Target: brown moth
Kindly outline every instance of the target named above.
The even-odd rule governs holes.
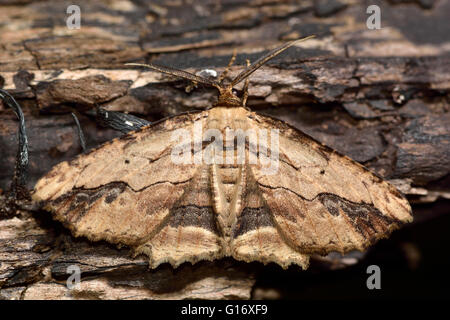
[[[275,262],[284,268],[293,263],[307,269],[311,254],[326,254],[332,251],[344,253],[354,249],[363,250],[404,223],[412,221],[411,209],[408,202],[394,187],[351,159],[336,152],[282,121],[250,111],[245,106],[247,98],[248,76],[269,60],[304,38],[286,44],[270,52],[245,69],[227,86],[220,81],[210,80],[184,71],[153,65],[146,65],[155,70],[215,87],[219,90],[219,101],[208,110],[183,114],[165,119],[125,135],[71,161],[58,164],[36,184],[32,199],[38,201],[77,236],[84,236],[93,241],[102,240],[131,247],[135,253],[148,255],[150,267],[154,268],[167,261],[175,267],[186,261],[193,263],[203,260],[212,260],[230,256],[243,261]],[[232,87],[246,78],[242,100],[232,92]]]

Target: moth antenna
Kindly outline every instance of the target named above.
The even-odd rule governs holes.
[[[218,80],[218,81],[221,85],[222,83],[229,71],[231,67],[234,63],[236,58],[237,52],[235,48],[233,51],[233,54],[227,66],[220,76]]]
[[[124,64],[127,65],[146,67],[152,69],[159,72],[182,78],[196,82],[215,87],[219,89],[221,87],[219,83],[213,80],[207,79],[185,71],[173,68],[151,64],[128,63]]]
[[[242,72],[231,82],[230,87],[234,86],[249,76],[259,68],[267,62],[281,53],[290,47],[300,42],[303,42],[316,36],[312,35],[307,37],[289,42],[279,47],[272,50],[268,53],[262,57],[258,59],[249,67],[248,67]]]

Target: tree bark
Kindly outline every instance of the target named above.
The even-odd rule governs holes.
[[[81,151],[75,124],[70,114],[74,109],[83,115],[79,118],[90,148],[122,134],[96,124],[92,112],[98,105],[110,111],[127,112],[151,121],[195,109],[200,110],[211,106],[217,97],[215,89],[199,86],[190,91],[188,82],[124,64],[130,62],[162,64],[196,73],[204,69],[223,71],[235,48],[239,54],[227,78],[231,78],[241,71],[247,58],[253,61],[281,42],[313,34],[317,37],[287,51],[253,74],[250,79],[248,106],[254,110],[270,114],[286,121],[340,152],[349,156],[396,185],[413,204],[416,224],[431,217],[426,213],[417,214],[415,204],[433,203],[438,199],[450,199],[450,115],[449,111],[450,67],[448,16],[450,1],[442,0],[430,5],[428,1],[389,2],[371,1],[380,6],[382,30],[369,30],[366,25],[368,3],[351,1],[234,1],[221,4],[204,0],[191,5],[174,2],[166,5],[163,1],[76,1],[81,9],[81,29],[69,29],[66,25],[68,2],[38,1],[21,1],[20,5],[0,0],[0,85],[10,92],[24,108],[30,148],[30,166],[27,187],[31,190],[38,178],[59,162],[73,158]],[[266,267],[257,263],[247,264],[228,259],[191,265],[185,264],[175,270],[166,264],[150,271],[144,256],[131,257],[128,249],[75,238],[47,213],[20,209],[14,217],[0,217],[0,297],[8,299],[162,299],[199,298],[212,299],[281,297],[280,284],[261,289],[257,284]],[[17,121],[12,111],[0,103],[0,190],[8,190],[13,175],[17,145]],[[343,257],[333,255],[315,258],[312,268],[316,270],[342,268],[363,258],[363,253]],[[82,273],[81,287],[70,290],[66,285],[69,265],[78,265]],[[275,278],[286,272],[274,266]],[[8,205],[0,192],[0,207]]]

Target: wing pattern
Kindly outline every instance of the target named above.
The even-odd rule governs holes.
[[[175,265],[185,261],[195,262],[201,259],[213,259],[221,256],[220,238],[215,227],[211,204],[211,190],[209,184],[208,167],[203,165],[183,164],[174,164],[169,160],[174,142],[170,137],[174,130],[182,128],[191,133],[196,122],[203,123],[208,114],[204,112],[177,116],[147,127],[107,143],[89,153],[81,155],[71,162],[64,162],[57,165],[36,184],[33,196],[34,200],[44,203],[44,208],[53,212],[55,218],[71,229],[76,236],[85,236],[92,240],[104,240],[114,243],[128,245],[135,249],[135,253],[145,253],[151,257],[150,262],[152,268],[163,262],[169,262]]]
[[[280,129],[278,174],[269,176],[262,173],[261,166],[252,166],[251,168],[261,192],[270,210],[279,231],[298,252],[309,254],[316,253],[325,254],[331,251],[347,252],[355,249],[362,250],[379,239],[385,237],[404,223],[412,221],[411,210],[407,200],[391,185],[375,175],[358,163],[317,142],[312,138],[281,121],[265,116],[253,114],[254,126]]]
[[[70,162],[64,162],[56,166],[38,182],[32,198],[38,201],[77,236],[84,236],[92,240],[102,240],[130,246],[136,254],[143,253],[149,256],[151,268],[167,261],[174,266],[186,261],[213,260],[226,256],[245,261],[275,262],[285,268],[292,263],[307,268],[310,254],[325,254],[332,251],[347,252],[354,249],[363,250],[401,225],[412,220],[411,210],[407,201],[395,188],[354,161],[317,142],[309,136],[279,120],[240,109],[238,113],[228,110],[215,110],[186,114],[170,118],[114,140]],[[182,129],[193,135],[197,124],[204,130],[210,125],[220,130],[226,127],[279,130],[279,155],[275,163],[261,164],[246,163],[240,166],[229,167],[203,163],[174,163],[170,158],[174,146],[173,131]],[[264,165],[277,166],[277,174],[267,174]],[[247,155],[257,157],[255,149],[246,144]],[[191,143],[190,156],[199,151]],[[201,150],[207,148],[209,141],[203,141]],[[265,145],[271,153],[271,145]]]

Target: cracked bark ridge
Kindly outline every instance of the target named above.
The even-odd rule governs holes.
[[[60,105],[72,106],[76,105],[79,109],[83,107],[90,109],[93,106],[101,104],[120,97],[126,94],[131,82],[129,81],[112,81],[108,78],[102,75],[94,75],[81,78],[76,80],[70,80],[64,79],[48,82],[40,82],[36,87],[36,95],[39,109],[48,109],[53,106],[59,106],[57,111],[62,112],[66,111]]]

